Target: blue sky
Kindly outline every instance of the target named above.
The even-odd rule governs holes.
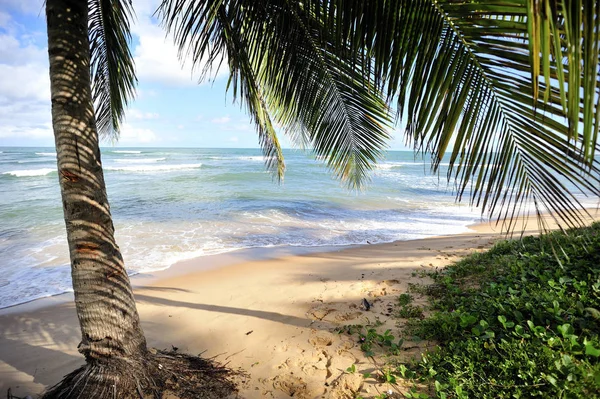
[[[226,93],[227,70],[220,70],[215,81],[198,84],[198,74],[192,75],[190,62],[182,66],[170,38],[165,38],[164,32],[152,15],[158,4],[159,0],[134,0],[137,19],[132,27],[133,38],[132,51],[134,55],[138,80],[137,96],[128,109],[117,146],[198,147],[232,147],[247,148],[258,147],[258,139],[250,120],[238,103],[232,103],[232,97]],[[54,146],[51,127],[50,102],[44,4],[43,0],[1,0],[0,5],[0,146]],[[404,149],[402,134],[396,133],[395,140],[390,143],[390,149]],[[281,142],[284,147],[291,147],[290,142],[282,133]]]

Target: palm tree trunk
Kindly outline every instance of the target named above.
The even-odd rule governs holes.
[[[51,88],[52,118],[57,154],[58,171],[72,270],[72,278],[76,305],[82,336],[79,351],[86,357],[86,365],[65,376],[62,381],[44,392],[43,399],[93,398],[98,399],[138,399],[144,397],[163,397],[163,392],[184,393],[181,397],[226,398],[236,390],[235,384],[228,379],[231,371],[213,362],[182,354],[147,350],[130,283],[124,267],[122,256],[114,238],[114,229],[109,207],[101,162],[90,76],[90,51],[88,35],[88,0],[46,0],[46,7]],[[107,1],[103,5],[111,6],[111,2]]]
[[[141,327],[130,283],[124,267],[122,256],[114,238],[114,229],[109,207],[101,162],[91,89],[90,72],[90,54],[88,36],[88,3],[83,0],[47,0],[46,5],[52,105],[52,118],[57,154],[58,169],[72,270],[72,278],[77,312],[81,326],[82,340],[78,350],[86,357],[87,362],[117,358],[143,357],[146,352],[146,342]]]

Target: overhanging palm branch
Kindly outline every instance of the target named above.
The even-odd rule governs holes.
[[[259,117],[268,118],[267,109],[276,121],[286,129],[297,143],[310,145],[350,187],[360,187],[368,177],[368,172],[379,157],[389,138],[388,128],[391,116],[379,92],[365,79],[360,63],[350,63],[336,53],[321,25],[303,10],[300,3],[288,1],[253,1],[249,0],[221,1],[165,0],[159,9],[159,14],[168,30],[173,33],[182,53],[190,52],[196,64],[201,61],[220,62],[220,55],[227,54],[234,91],[240,94],[257,124],[262,137],[275,137],[274,132],[267,135],[261,132],[261,126],[266,125]],[[271,146],[272,140],[260,140],[266,155],[272,154]]]
[[[255,74],[250,62],[246,46],[232,27],[232,21],[224,5],[217,2],[204,9],[197,8],[192,4],[188,4],[188,15],[182,18],[188,18],[186,25],[175,27],[176,20],[169,21],[173,25],[167,25],[169,29],[173,29],[182,54],[186,51],[190,52],[193,63],[196,67],[204,63],[203,78],[207,77],[210,71],[219,68],[225,59],[227,60],[230,74],[228,88],[232,88],[234,100],[239,96],[244,100],[244,104],[256,126],[267,169],[272,172],[277,179],[282,180],[285,169],[284,159],[280,144]],[[190,47],[186,49],[188,42]]]
[[[456,178],[458,199],[469,189],[472,203],[480,205],[492,214],[513,219],[531,202],[537,211],[548,210],[568,226],[580,224],[582,214],[574,193],[578,190],[600,196],[600,170],[594,156],[600,119],[598,97],[600,78],[598,71],[598,49],[600,14],[598,3],[593,1],[499,0],[461,1],[455,0],[308,0],[303,3],[306,11],[330,30],[339,49],[346,49],[347,55],[365,63],[367,70],[391,98],[397,98],[399,115],[407,118],[407,133],[417,149],[431,152],[435,170],[445,153],[450,152],[449,178]]]
[[[92,95],[94,100],[97,128],[100,135],[117,138],[121,121],[123,117],[126,106],[135,93],[136,78],[133,59],[129,46],[131,38],[130,29],[130,21],[133,16],[133,11],[131,0],[88,0],[89,14],[89,32],[91,64]]]
[[[547,87],[552,85],[552,80],[557,80],[562,108],[568,119],[569,129],[569,139],[581,140],[585,158],[589,164],[593,160],[600,127],[600,99],[598,95],[600,71],[599,67],[600,29],[600,2],[593,0],[528,0],[528,22],[529,44],[532,68],[532,79],[534,83],[534,97],[538,97],[538,87],[541,74]],[[544,90],[544,101],[548,103],[550,91]],[[552,63],[552,57],[562,62]],[[570,90],[566,88],[579,88],[576,90]],[[580,138],[580,127],[583,131]]]

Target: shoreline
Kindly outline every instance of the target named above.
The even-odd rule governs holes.
[[[317,253],[325,253],[342,251],[346,249],[393,244],[395,243],[417,241],[432,238],[447,237],[446,235],[435,235],[412,239],[374,243],[348,244],[313,246],[302,246],[288,245],[265,247],[242,248],[214,254],[196,257],[178,261],[163,269],[149,272],[137,272],[129,276],[133,289],[154,283],[163,279],[193,273],[199,273],[217,268],[228,267],[241,263],[289,257]],[[30,311],[73,301],[73,291],[68,291],[29,300],[24,302],[0,308],[0,316],[6,314]],[[496,232],[492,226],[492,220],[476,222],[466,225],[467,231],[449,235],[449,237],[489,230],[497,234],[503,235],[502,231]],[[600,210],[593,208],[585,208],[592,214],[600,214]],[[537,234],[537,230],[528,229],[529,233]],[[529,220],[534,219],[530,215]]]
[[[419,274],[451,263],[470,253],[484,250],[505,237],[488,222],[468,226],[473,231],[453,235],[379,244],[339,247],[335,250],[273,256],[273,252],[262,249],[254,253],[263,257],[247,259],[248,253],[231,252],[217,255],[222,263],[203,270],[211,256],[181,262],[166,270],[132,280],[143,328],[150,347],[165,348],[176,346],[183,352],[213,357],[233,368],[243,368],[250,376],[240,387],[242,397],[251,399],[266,398],[344,398],[360,385],[374,396],[382,386],[357,380],[359,374],[345,373],[346,368],[355,363],[362,371],[374,366],[362,354],[358,344],[347,336],[335,333],[335,327],[352,324],[368,324],[378,320],[384,329],[398,330],[395,319],[388,312],[399,294],[405,292],[410,284],[424,283]],[[15,396],[36,395],[84,362],[77,350],[80,333],[74,306],[67,293],[0,310],[0,393],[11,387]],[[537,228],[535,217],[521,220],[531,223],[525,234],[536,234]],[[369,312],[359,308],[364,297],[374,305]],[[416,346],[405,355],[418,355],[422,347]],[[600,212],[591,209],[595,220],[600,219]],[[424,299],[416,297],[416,303],[423,303]]]
[[[288,245],[234,249],[229,251],[182,260],[176,262],[164,269],[148,272],[137,272],[129,276],[133,289],[142,287],[156,283],[164,279],[191,274],[200,273],[215,269],[231,267],[240,263],[262,261],[314,254],[339,252],[347,249],[394,244],[394,243],[418,241],[433,238],[458,236],[475,232],[480,226],[484,226],[489,222],[478,222],[465,226],[468,230],[463,232],[449,235],[437,235],[407,240],[398,240],[378,243],[302,246]],[[20,303],[0,308],[0,316],[8,314],[32,311],[74,301],[72,290],[33,299]]]

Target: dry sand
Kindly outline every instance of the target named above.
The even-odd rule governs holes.
[[[363,356],[355,337],[336,333],[336,327],[352,324],[372,324],[380,320],[380,332],[388,328],[397,335],[397,320],[389,316],[394,301],[412,283],[424,283],[418,272],[444,266],[467,254],[485,249],[503,236],[489,224],[473,226],[473,232],[458,235],[340,249],[335,251],[278,257],[274,259],[245,259],[243,254],[198,259],[157,274],[151,279],[140,277],[134,279],[136,300],[149,346],[171,349],[173,345],[183,352],[217,358],[231,367],[244,369],[248,376],[239,380],[242,398],[354,398],[359,390],[364,397],[371,397],[390,388],[371,379],[363,379],[361,373],[377,370],[381,358],[368,359]],[[77,349],[80,334],[74,307],[68,294],[0,311],[0,395],[4,395],[9,387],[16,396],[35,395],[84,362]],[[423,344],[409,343],[406,358],[419,354]],[[198,272],[208,262],[235,264]],[[363,297],[373,304],[369,312],[360,307]],[[537,232],[537,223],[529,221],[528,234]],[[354,363],[359,373],[348,373],[344,371]]]

